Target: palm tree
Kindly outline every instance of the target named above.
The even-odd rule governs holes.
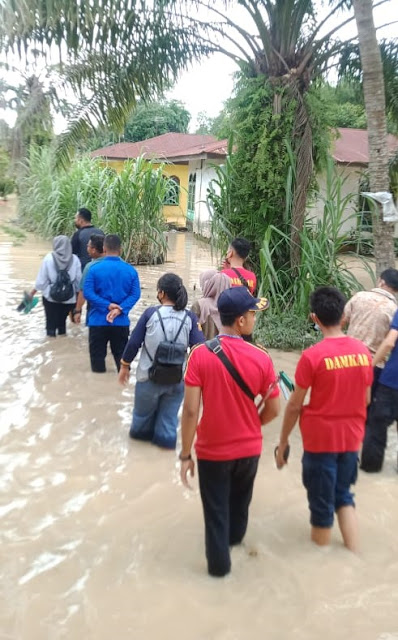
[[[360,53],[363,72],[363,85],[367,122],[369,149],[369,176],[370,190],[373,192],[389,190],[389,159],[387,141],[387,126],[385,94],[383,71],[380,49],[376,37],[376,32],[373,19],[373,5],[372,0],[353,0],[353,4],[358,31]],[[376,268],[378,274],[386,268],[395,266],[394,243],[394,224],[383,222],[381,210],[379,207],[373,214],[373,224],[374,246],[376,261]]]
[[[64,84],[63,91],[72,91],[76,95],[78,103],[69,121],[68,129],[62,137],[59,149],[61,161],[66,162],[75,146],[98,125],[109,126],[120,133],[138,98],[144,100],[155,97],[158,93],[168,88],[188,62],[207,49],[197,37],[194,25],[184,26],[176,15],[176,0],[157,0],[147,4],[138,0],[96,0],[78,3],[74,0],[31,0],[27,3],[3,0],[0,4],[0,51],[17,53],[22,57],[43,51],[54,60],[58,51],[59,68]]]

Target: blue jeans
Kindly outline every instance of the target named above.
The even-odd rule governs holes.
[[[334,513],[344,506],[355,506],[353,495],[350,490],[350,486],[356,482],[358,465],[358,452],[332,453],[313,453],[304,451],[302,462],[302,478],[307,494],[311,516],[311,526],[329,529],[333,525]]]
[[[160,385],[149,380],[142,382],[136,382],[132,424],[130,430],[130,437],[136,439],[147,441],[164,448],[175,449],[177,437],[178,413],[184,394],[184,385],[183,381],[173,385]]]

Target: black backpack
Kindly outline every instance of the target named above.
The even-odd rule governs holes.
[[[187,349],[187,345],[177,342],[177,340],[180,334],[188,314],[186,311],[176,335],[172,341],[167,340],[165,329],[161,315],[157,308],[157,312],[164,335],[166,340],[159,343],[155,353],[154,358],[151,357],[148,350],[144,344],[147,353],[152,362],[152,364],[148,371],[148,376],[151,381],[158,384],[168,385],[175,384],[181,381],[183,376],[183,370]]]
[[[74,296],[74,288],[72,283],[67,269],[60,269],[55,258],[53,253],[53,259],[54,263],[57,273],[57,277],[55,281],[50,288],[50,295],[52,299],[56,302],[65,302]]]

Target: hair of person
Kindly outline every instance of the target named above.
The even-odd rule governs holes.
[[[120,252],[121,248],[121,240],[118,234],[109,234],[105,236],[103,243],[104,249],[108,249],[111,253],[115,253]]]
[[[103,235],[97,234],[92,234],[89,239],[92,247],[94,249],[99,253],[103,253],[104,237]]]
[[[92,216],[92,214],[90,210],[86,208],[82,207],[83,208],[79,208],[77,212],[79,216],[87,222],[91,222]]]
[[[240,317],[241,314],[234,316],[224,314],[220,312],[220,317],[221,325],[227,327],[232,327],[234,323],[237,318]]]
[[[157,281],[157,290],[162,291],[166,294],[170,301],[174,303],[173,308],[177,311],[184,310],[188,302],[188,296],[186,288],[184,287],[182,279],[177,274],[171,273],[166,273]]]
[[[246,239],[241,237],[236,237],[230,244],[230,245],[236,252],[241,259],[246,259],[250,251],[251,247],[251,243],[247,240]]]
[[[385,284],[390,288],[397,292],[398,292],[398,270],[393,268],[389,268],[385,270],[380,274],[380,279],[384,280]]]
[[[321,324],[327,327],[335,326],[339,325],[344,312],[344,308],[347,300],[343,293],[336,288],[332,287],[326,286],[317,288],[310,296],[310,304],[311,312],[315,313]]]

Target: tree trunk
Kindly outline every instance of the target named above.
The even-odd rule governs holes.
[[[313,171],[312,140],[312,130],[305,102],[303,96],[297,91],[298,102],[295,120],[293,144],[296,157],[296,171],[290,235],[291,240],[290,255],[290,263],[293,275],[297,275],[301,259],[301,246],[300,235],[304,225],[306,214],[306,209],[308,193]]]
[[[354,9],[358,32],[361,61],[363,73],[363,83],[368,132],[370,192],[389,191],[389,179],[387,137],[384,78],[380,50],[377,40],[373,17],[373,5],[372,0],[353,0]],[[376,274],[379,275],[384,269],[395,266],[394,243],[394,224],[383,222],[381,207],[377,206],[373,215],[373,226],[374,248],[376,263]]]

